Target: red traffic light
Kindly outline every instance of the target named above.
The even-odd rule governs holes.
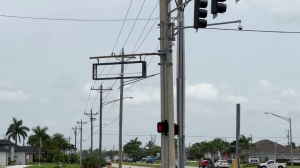
[[[168,131],[169,131],[168,126],[168,125],[167,121],[162,121],[164,122],[158,122],[157,125],[157,132],[160,133],[167,135]]]

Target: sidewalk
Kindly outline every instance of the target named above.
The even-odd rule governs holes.
[[[6,166],[6,168],[24,168],[32,165],[12,165],[10,166]]]

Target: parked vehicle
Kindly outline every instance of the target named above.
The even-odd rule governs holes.
[[[218,160],[214,163],[214,167],[221,168],[229,168],[229,164],[228,164],[227,160]]]
[[[146,161],[146,164],[150,163],[148,164],[153,164],[153,162],[152,158],[148,158]]]
[[[249,163],[259,163],[259,157],[255,156],[250,156],[248,160]]]
[[[300,158],[293,158],[293,162],[295,163],[299,163],[300,162]]]
[[[135,157],[130,158],[133,160],[131,161],[136,163],[137,161],[137,159]]]
[[[209,158],[203,158],[199,163],[199,168],[212,167],[212,160]]]
[[[259,164],[258,167],[259,168],[287,168],[287,167],[286,163],[277,163],[273,160],[268,160],[267,162]]]
[[[130,158],[126,161],[132,163],[133,163],[133,159],[131,158]]]
[[[110,165],[111,161],[109,158],[106,158],[105,160],[105,164],[108,165]]]
[[[142,161],[147,161],[148,158],[151,158],[151,156],[147,156],[144,158],[142,158]]]

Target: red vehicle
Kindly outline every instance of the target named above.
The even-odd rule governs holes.
[[[203,168],[208,167],[206,168],[210,167],[212,162],[210,158],[203,158],[199,163],[199,168]]]

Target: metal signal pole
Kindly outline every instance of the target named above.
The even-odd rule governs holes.
[[[185,166],[185,36],[184,29],[181,29],[178,34],[177,37],[177,80],[176,78],[177,86],[177,97],[176,95],[177,101],[177,123],[179,127],[178,140],[178,155],[179,165],[178,163],[179,168],[184,168]],[[176,11],[178,12],[177,25],[180,27],[184,27],[184,7],[182,6]],[[178,6],[183,4],[182,0],[178,0]]]
[[[161,135],[161,167],[164,168],[168,168],[175,167],[175,163],[174,132],[174,106],[173,83],[173,70],[172,61],[173,63],[172,54],[172,39],[171,34],[172,30],[171,23],[171,14],[169,13],[171,10],[171,0],[160,0],[160,39],[159,37],[160,43],[160,52],[164,54],[167,59],[161,58],[160,62],[161,68],[160,66],[161,82],[161,121],[167,120],[169,126],[169,130],[167,135]]]

